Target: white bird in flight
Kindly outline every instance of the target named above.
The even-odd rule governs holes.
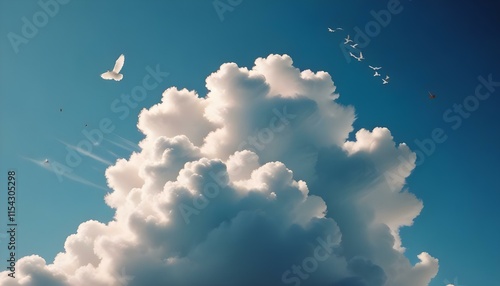
[[[371,68],[371,69],[376,71],[382,68],[380,67],[374,67],[370,65],[369,64],[369,68]]]
[[[381,76],[381,74],[376,71],[375,72],[374,76],[373,74],[374,77]]]
[[[344,44],[349,44],[347,43],[354,42],[350,39],[350,35],[347,35],[347,39],[346,37],[345,40]]]
[[[358,45],[358,43],[354,43],[356,44],[350,45],[350,46],[355,49],[356,49],[356,48]]]
[[[385,79],[382,79],[384,85],[389,83],[390,76],[389,78],[388,74]]]
[[[116,61],[114,67],[112,71],[108,71],[102,74],[101,75],[102,78],[108,80],[112,80],[119,81],[123,78],[123,74],[118,73],[121,71],[121,70],[124,64],[124,60],[125,58],[123,54],[122,53]]]
[[[331,29],[333,28],[328,28],[328,31],[333,33],[339,30],[343,30],[343,29],[339,27],[340,28],[335,28]]]
[[[49,160],[47,159],[45,159],[43,163],[45,164],[49,164]]]
[[[359,56],[360,57],[358,57],[351,52],[350,51],[350,56],[354,58],[359,61],[362,61],[364,58],[362,53],[361,51]]]

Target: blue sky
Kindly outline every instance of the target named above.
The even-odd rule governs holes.
[[[401,10],[361,49],[366,59],[361,63],[345,57],[340,46],[346,34],[355,35],[355,26],[364,31],[368,22],[375,20],[370,12],[385,9],[390,1],[244,1],[219,16],[211,1],[68,1],[27,42],[14,47],[9,39],[9,32],[22,36],[23,16],[31,20],[42,9],[36,1],[1,1],[0,6],[0,100],[1,172],[6,179],[7,170],[16,169],[18,185],[18,258],[37,253],[50,264],[57,253],[64,250],[64,241],[84,221],[95,220],[105,223],[113,219],[114,211],[104,201],[104,195],[109,191],[104,174],[109,162],[113,164],[117,158],[128,158],[144,135],[136,128],[139,112],[160,102],[164,90],[172,86],[194,90],[202,97],[208,92],[204,80],[224,63],[231,62],[250,69],[257,58],[275,54],[288,54],[293,60],[293,65],[301,70],[324,71],[330,74],[340,96],[337,103],[354,106],[356,115],[350,140],[360,128],[387,127],[398,144],[404,142],[414,151],[422,149],[415,141],[428,140],[435,128],[441,128],[447,137],[411,172],[406,186],[425,206],[412,227],[402,227],[401,235],[406,257],[416,264],[419,252],[426,251],[439,260],[439,272],[429,285],[437,286],[457,277],[461,285],[491,285],[500,280],[499,215],[500,184],[497,177],[500,172],[500,141],[498,108],[500,88],[487,99],[480,100],[467,119],[460,115],[461,127],[453,128],[455,121],[443,119],[445,112],[474,94],[481,77],[500,82],[498,29],[500,6],[492,1],[400,1]],[[66,178],[60,181],[56,175],[32,161],[65,162],[68,151],[66,143],[73,146],[85,140],[84,131],[94,130],[103,118],[108,118],[115,127],[92,152],[104,162],[84,156],[73,170],[73,176],[84,180],[87,184]],[[158,67],[169,74],[123,119],[111,107],[113,101],[140,84],[150,68]],[[124,80],[117,82],[104,81],[98,75],[110,68],[120,53],[125,54]],[[382,85],[380,79],[374,77],[367,64],[382,66],[384,73],[391,76],[390,84]],[[343,27],[344,31],[329,33],[326,27]],[[0,216],[0,230],[5,231],[6,216]],[[1,246],[0,257],[7,257],[6,247]],[[433,101],[428,98],[428,90],[438,95]],[[6,214],[6,203],[0,205],[0,212]],[[458,116],[454,111],[447,116]]]

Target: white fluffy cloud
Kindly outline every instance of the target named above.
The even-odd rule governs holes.
[[[420,262],[413,266],[405,256],[399,233],[400,227],[412,225],[424,205],[405,188],[405,180],[415,166],[415,156],[405,144],[396,145],[389,129],[358,130],[354,141],[347,140],[355,119],[354,108],[336,103],[335,85],[328,73],[297,70],[289,56],[272,55],[256,60],[253,69],[242,68],[233,63],[225,63],[205,80],[209,92],[204,98],[191,91],[169,88],[163,94],[162,102],[141,112],[137,125],[146,137],[140,143],[141,151],[118,161],[105,172],[113,192],[105,197],[106,203],[116,210],[115,220],[107,223],[88,221],[79,226],[77,232],[67,238],[64,252],[58,254],[51,265],[35,254],[18,260],[16,279],[9,278],[3,271],[0,285],[255,285],[426,286],[438,271],[438,261],[424,251],[418,256]]]

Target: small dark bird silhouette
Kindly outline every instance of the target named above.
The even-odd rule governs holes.
[[[429,93],[429,98],[431,99],[435,99],[437,96],[434,94],[430,92]]]
[[[62,110],[64,109],[60,108],[60,112],[64,111]]]

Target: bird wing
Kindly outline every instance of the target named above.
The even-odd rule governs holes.
[[[106,79],[104,80],[109,80],[114,79],[112,72],[106,71],[108,72],[106,72],[102,74],[101,73],[101,78]]]
[[[338,30],[343,30],[343,29],[339,27],[339,28],[336,29]]]
[[[358,58],[351,52],[349,52],[350,56],[354,57],[352,58]]]
[[[330,32],[334,32],[334,30],[330,28],[328,28],[329,33]]]
[[[362,59],[363,57],[363,55],[361,51],[359,57],[360,58]]]
[[[117,74],[113,79],[116,81],[121,81],[123,77],[123,74]]]
[[[117,60],[116,59],[115,65],[113,69],[113,72],[118,73],[119,73],[122,68],[124,64],[124,61],[125,59],[123,54],[121,54]]]

